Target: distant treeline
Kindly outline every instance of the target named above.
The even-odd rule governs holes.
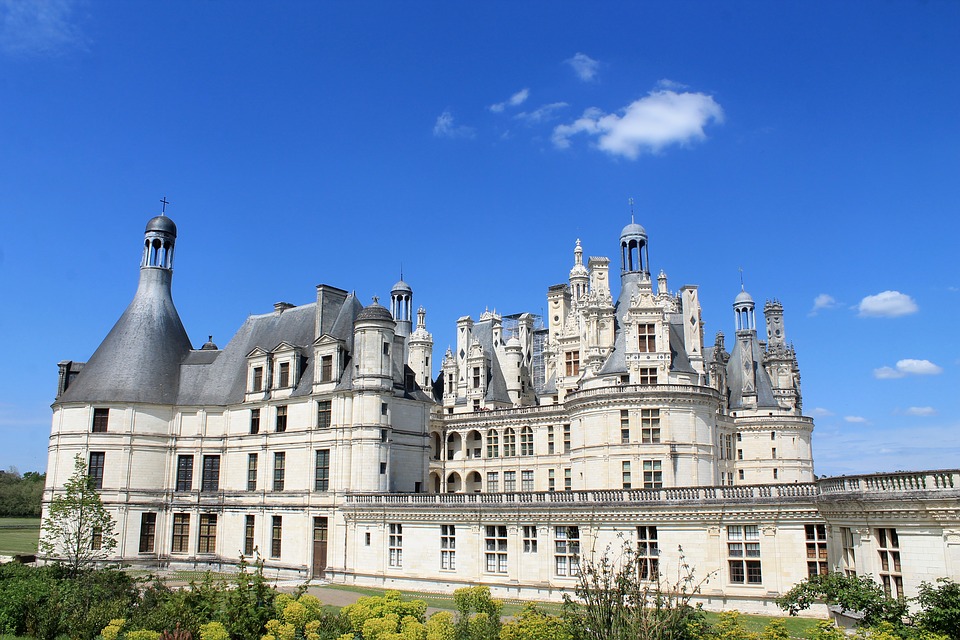
[[[45,473],[27,472],[21,475],[14,467],[6,471],[0,471],[0,517],[34,517],[39,518],[41,514],[41,503],[45,480]]]

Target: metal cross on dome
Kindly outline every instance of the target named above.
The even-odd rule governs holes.
[[[161,200],[162,206],[162,208],[161,215],[165,215],[165,208],[168,203],[169,205],[169,201],[166,200],[165,196],[163,196]]]

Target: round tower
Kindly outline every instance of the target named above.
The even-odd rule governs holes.
[[[394,342],[396,323],[388,310],[374,297],[373,302],[358,313],[354,325],[354,359],[356,366],[354,378],[354,386],[359,388],[392,390],[393,381]]]
[[[575,305],[588,292],[589,276],[589,272],[583,264],[583,251],[581,245],[581,241],[577,239],[574,253],[575,263],[569,274],[570,291]]]
[[[412,301],[413,293],[411,287],[403,280],[401,275],[401,278],[393,287],[391,291],[391,314],[396,323],[395,335],[406,337],[410,335],[412,326]]]
[[[740,293],[736,297],[733,305],[735,313],[736,331],[755,331],[756,327],[755,320],[755,305],[751,296],[742,288]]]
[[[425,308],[419,307],[417,315],[417,324],[416,328],[409,338],[408,343],[409,356],[408,365],[414,373],[416,382],[424,391],[429,392],[432,385],[431,357],[433,344],[432,335],[425,329]]]
[[[620,238],[621,256],[621,274],[638,273],[643,274],[645,278],[649,278],[648,238],[644,227],[634,222],[632,222],[623,228]]]

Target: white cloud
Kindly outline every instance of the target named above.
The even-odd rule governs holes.
[[[898,317],[918,312],[918,306],[910,296],[897,291],[884,291],[878,294],[864,297],[858,305],[860,317]]]
[[[497,113],[503,112],[507,106],[518,106],[524,103],[529,96],[529,88],[525,88],[513,94],[508,100],[488,106],[490,111]]]
[[[433,130],[434,137],[449,138],[471,138],[475,135],[473,128],[463,125],[456,125],[453,116],[450,111],[444,111],[441,115],[437,117]]]
[[[911,407],[907,408],[904,412],[906,415],[922,417],[934,416],[937,412],[933,407],[927,406],[921,407]]]
[[[668,79],[664,78],[657,81],[657,87],[662,89],[681,90],[687,89],[689,87],[687,85]]]
[[[844,419],[847,423],[865,424],[868,422],[866,418],[859,416],[845,416]]]
[[[815,417],[829,417],[835,415],[833,412],[825,408],[817,407],[811,410],[810,414]]]
[[[588,108],[579,119],[568,125],[559,125],[554,129],[553,141],[556,148],[568,148],[571,144],[569,138],[579,133],[584,133],[597,138],[597,146],[603,151],[612,155],[635,159],[643,152],[656,152],[671,144],[684,144],[705,138],[704,127],[711,122],[723,122],[723,109],[711,96],[700,93],[679,93],[669,90],[655,90],[620,110],[619,114],[605,114],[598,108]]]
[[[537,124],[554,118],[557,111],[567,107],[569,105],[563,101],[544,105],[531,112],[521,112],[515,115],[515,118],[523,121],[529,124]]]
[[[819,311],[831,309],[840,305],[831,295],[824,293],[820,293],[814,300],[813,306],[808,315],[812,316],[816,315]]]
[[[578,52],[571,58],[564,61],[570,65],[579,79],[585,82],[592,81],[596,76],[599,66],[599,62],[582,53]]]
[[[87,42],[75,20],[74,11],[76,4],[73,0],[0,0],[0,46],[7,54],[24,55],[55,55],[74,47],[84,47]]]
[[[882,367],[874,370],[874,377],[878,379],[895,379],[904,377],[907,375],[937,375],[943,372],[943,368],[925,359],[902,359],[896,363],[895,368],[887,366]]]

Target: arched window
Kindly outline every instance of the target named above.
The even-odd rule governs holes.
[[[487,458],[494,458],[499,457],[499,435],[496,429],[490,429],[487,434]]]
[[[533,432],[531,426],[526,426],[522,428],[520,436],[520,456],[531,456],[534,454],[533,439]]]
[[[506,457],[517,456],[516,443],[516,434],[513,428],[506,428],[504,435],[503,455]]]

